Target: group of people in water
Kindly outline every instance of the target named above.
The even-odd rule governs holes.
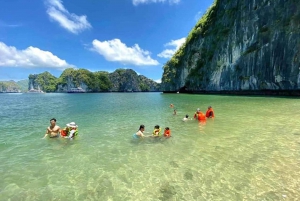
[[[56,124],[56,120],[57,119],[53,118],[51,119],[50,120],[50,125],[47,129],[44,137],[45,139],[48,135],[50,138],[54,138],[59,137],[72,139],[76,136],[78,135],[78,127],[75,122],[71,122],[66,124],[66,127],[62,129],[57,125]],[[133,138],[137,139],[147,137],[151,137],[156,138],[161,136],[161,129],[159,125],[155,125],[152,134],[147,136],[144,133],[145,129],[145,125],[140,125],[140,126],[137,132],[133,134]],[[195,119],[201,122],[205,122],[207,118],[214,118],[215,114],[213,108],[209,105],[205,115],[198,107],[194,115],[194,119]],[[172,137],[171,136],[171,130],[169,127],[165,127],[163,134],[163,137],[168,138]],[[189,120],[189,115],[185,115],[185,116],[182,121],[186,121]],[[174,107],[173,103],[169,107],[174,108]],[[176,115],[176,110],[174,109],[174,115]]]
[[[203,112],[199,109],[201,108],[197,108],[197,109],[194,115],[194,119],[196,119],[200,121],[206,121],[207,118],[214,118],[215,116],[213,108],[210,106],[209,105],[205,115]],[[175,110],[174,105],[172,104],[169,105],[171,106],[169,107],[174,108],[173,116],[174,115],[178,114],[177,113],[176,108]],[[185,121],[189,120],[189,115],[187,114],[183,119],[183,121]]]
[[[204,114],[198,107],[194,115],[194,119],[197,119],[199,121],[206,121],[207,118],[214,118],[215,116],[213,108],[210,106],[208,106],[208,108],[206,112],[206,114]]]
[[[152,135],[145,136],[147,135],[144,134],[145,128],[145,126],[144,125],[140,125],[140,126],[137,132],[133,134],[133,138],[136,139],[147,137],[151,137],[156,138],[161,136],[161,129],[159,125],[155,125],[153,130]],[[166,139],[167,138],[171,137],[171,131],[169,127],[165,127],[163,135]]]
[[[159,125],[154,126],[154,131],[153,129],[152,135],[147,136],[144,134],[145,128],[145,126],[141,124],[137,132],[133,134],[133,138],[136,139],[147,137],[152,137],[156,138],[161,136],[161,129]],[[195,113],[193,118],[201,122],[205,122],[207,118],[214,118],[215,116],[215,114],[213,108],[210,106],[209,105],[205,115],[198,107]],[[171,129],[168,127],[167,126],[164,130],[163,137],[167,138],[171,137]],[[185,121],[189,120],[189,116],[187,113],[183,119],[183,121]],[[177,114],[176,109],[174,109],[174,113],[172,114],[176,115]],[[169,107],[174,108],[174,105],[172,104],[169,105],[171,106]]]
[[[72,139],[76,136],[78,135],[78,127],[75,122],[71,122],[67,124],[66,123],[66,127],[62,129],[57,125],[56,124],[56,120],[57,119],[53,118],[51,119],[50,120],[50,125],[46,130],[46,132],[44,137],[45,139],[48,135],[50,138],[54,138],[59,137]]]

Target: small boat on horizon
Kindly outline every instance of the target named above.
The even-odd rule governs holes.
[[[78,87],[76,88],[69,88],[71,89],[66,92],[68,93],[84,93],[87,91],[81,88],[82,87]]]
[[[7,93],[20,94],[22,93],[21,90],[8,90],[6,91],[1,91],[1,93]]]

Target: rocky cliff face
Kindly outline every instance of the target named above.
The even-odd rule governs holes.
[[[28,79],[29,80],[28,83],[28,91],[33,89],[38,90],[36,89],[40,89],[40,84],[36,81],[38,77],[38,74],[33,74],[35,75],[30,75]]]
[[[65,70],[59,78],[55,77],[48,72],[40,73],[42,74],[29,75],[28,90],[33,89],[38,90],[42,90],[45,92],[66,92],[73,88],[80,87],[87,92],[127,92],[156,91],[160,91],[160,85],[152,80],[145,77],[146,76],[139,75],[134,71],[130,69],[118,69],[112,73],[104,72],[97,72],[93,73],[85,69],[74,69],[70,68]]]
[[[67,79],[67,83],[65,84],[58,84],[57,87],[57,91],[55,92],[68,92],[71,88],[75,88],[79,87],[88,92],[92,91],[88,88],[88,87],[83,81],[75,82],[76,81],[72,78],[74,77],[68,76]]]
[[[203,90],[212,91],[233,90],[231,91],[246,90],[262,90],[266,89],[279,90],[285,90],[300,89],[300,4],[299,0],[216,0],[211,7],[197,24],[187,38],[186,42],[173,57],[164,67],[164,71],[162,79],[162,90],[167,91],[175,91],[185,86],[189,91],[199,91]]]
[[[130,69],[119,69],[109,74],[109,78],[112,84],[112,87],[110,91],[132,92],[149,91],[159,91],[159,84],[145,77],[146,76],[139,75],[134,71]]]

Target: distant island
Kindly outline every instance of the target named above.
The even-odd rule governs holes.
[[[0,93],[19,93],[27,91],[28,85],[28,80],[22,80],[17,82],[12,80],[8,81],[0,81]]]
[[[160,92],[160,84],[142,75],[138,75],[134,70],[130,69],[118,69],[111,73],[105,72],[106,71],[91,72],[85,69],[79,69],[69,68],[64,70],[58,78],[54,76],[49,72],[45,72],[38,74],[30,74],[27,80],[23,80],[18,82],[12,81],[4,81],[0,82],[0,93],[13,93],[18,92],[41,93],[80,93],[85,92],[89,93],[106,92]]]

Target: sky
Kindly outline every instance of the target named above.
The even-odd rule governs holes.
[[[65,68],[86,69],[92,72],[101,71],[113,72],[117,69],[132,69],[138,73],[160,83],[164,65],[184,42],[189,33],[201,17],[212,4],[214,0],[82,0],[11,0],[0,2],[0,80],[19,80],[28,79],[29,74],[38,74],[47,71],[58,78]]]

